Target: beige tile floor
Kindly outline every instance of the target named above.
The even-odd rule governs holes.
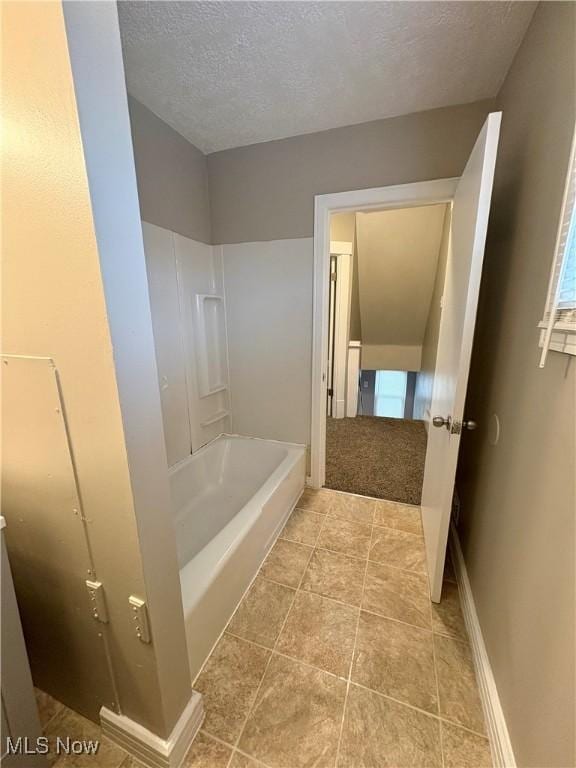
[[[419,508],[324,490],[306,490],[194,685],[204,695],[206,718],[198,738],[187,759],[193,768],[288,768],[336,766],[340,768],[417,768],[483,768],[492,764],[454,572],[448,563],[441,605],[432,605],[429,596]]]
[[[306,491],[193,686],[204,694],[206,719],[186,758],[184,768],[288,768],[336,766],[340,768],[486,768],[492,765],[469,646],[451,564],[446,570],[442,604],[434,605],[429,600],[419,508],[329,491]],[[40,716],[47,733],[99,739],[99,728],[38,691]],[[139,768],[137,763],[105,738],[97,757],[58,758],[56,768]]]

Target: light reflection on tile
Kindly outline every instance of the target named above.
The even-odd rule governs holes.
[[[346,521],[328,516],[317,541],[318,547],[365,559],[368,555],[370,544],[371,526]]]
[[[232,744],[240,733],[244,721],[248,713],[270,657],[270,652],[250,643],[225,634],[218,643],[195,684],[195,689],[203,695],[206,715],[202,730]]]
[[[375,507],[374,524],[391,528],[419,535],[422,535],[422,525],[420,508],[390,501],[375,501]]]
[[[395,768],[441,768],[442,762],[438,721],[434,718],[352,684],[348,693],[338,768],[378,768],[383,765]]]
[[[434,641],[440,703],[440,714],[447,719],[460,724],[474,731],[481,733],[485,733],[485,724],[476,680],[473,665],[470,647],[466,643],[440,635],[434,635]]]
[[[257,577],[250,588],[237,609],[228,626],[229,632],[240,637],[260,644],[268,648],[272,648],[277,638],[295,595],[295,590],[285,586]]]
[[[468,637],[461,609],[458,587],[455,583],[446,580],[443,584],[441,599],[440,603],[432,603],[432,618],[434,631],[443,634],[468,642]]]
[[[280,538],[303,544],[314,545],[317,539],[324,520],[324,516],[309,510],[294,509],[292,513],[280,535]]]
[[[425,575],[389,567],[378,563],[369,562],[366,574],[362,607],[366,610],[411,624],[429,629],[431,628],[431,612],[427,579]]]
[[[365,564],[362,560],[326,550],[315,549],[302,580],[301,589],[312,592],[356,606],[361,602]]]
[[[369,559],[378,562],[399,568],[425,573],[426,563],[426,557],[423,539],[413,534],[386,528],[374,526],[370,550]]]
[[[351,661],[358,616],[358,609],[326,599],[312,593],[299,591],[277,643],[276,650],[337,675],[347,677]]]
[[[278,539],[269,553],[260,570],[260,575],[266,578],[294,588],[298,586],[313,551],[311,547],[282,539]]]
[[[438,712],[436,681],[434,671],[434,660],[432,636],[431,632],[361,611],[351,677],[353,681],[371,689],[434,714]]]
[[[346,691],[346,681],[281,656],[273,655],[239,744],[241,750],[271,766],[289,766],[295,768],[310,766],[321,768],[334,765],[335,756]]]
[[[442,740],[445,768],[493,768],[489,743],[487,738],[477,735],[452,724],[442,721],[441,725],[442,731]]]

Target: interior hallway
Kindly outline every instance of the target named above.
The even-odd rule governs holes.
[[[327,419],[326,436],[326,487],[336,490],[416,505],[420,505],[425,461],[427,437],[423,421],[367,416],[358,416],[354,418]]]

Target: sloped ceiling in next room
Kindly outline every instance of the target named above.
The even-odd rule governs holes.
[[[446,204],[356,214],[356,231],[360,308],[362,336],[362,368],[419,370],[420,356],[429,313],[441,242]]]

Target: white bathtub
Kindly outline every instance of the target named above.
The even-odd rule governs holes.
[[[188,651],[192,677],[194,679],[266,555],[303,490],[305,478],[305,446],[244,437],[223,435],[171,469],[170,476],[174,521],[176,533]]]

